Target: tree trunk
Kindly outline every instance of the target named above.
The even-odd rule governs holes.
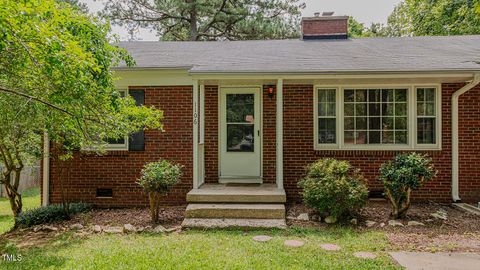
[[[21,195],[18,191],[18,185],[16,189],[15,187],[16,186],[11,184],[11,176],[12,178],[11,172],[4,175],[4,184],[6,191],[14,217],[17,217],[22,211],[23,204]],[[16,176],[14,177],[20,177],[21,170],[17,171],[15,171]]]
[[[189,19],[190,27],[190,40],[193,41],[197,41],[198,39],[198,32],[197,19],[196,0],[187,0],[187,4],[188,2],[190,5],[190,21]]]
[[[157,192],[149,192],[148,194],[149,198],[150,210],[152,222],[155,223],[158,221],[159,215],[160,201],[161,197],[159,193]]]

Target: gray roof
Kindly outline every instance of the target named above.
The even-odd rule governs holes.
[[[136,61],[138,68],[178,68],[187,69],[192,73],[337,73],[360,72],[405,72],[480,71],[480,35],[470,36],[384,38],[366,38],[342,40],[269,40],[247,41],[187,42],[146,42],[140,41],[119,43],[120,46],[128,50]]]

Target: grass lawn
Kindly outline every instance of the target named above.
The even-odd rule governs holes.
[[[382,232],[367,232],[359,233],[347,228],[332,228],[327,230],[291,229],[284,231],[256,231],[244,232],[240,230],[217,230],[203,231],[195,230],[165,235],[143,234],[121,235],[92,235],[82,239],[68,232],[52,240],[46,247],[23,249],[18,249],[10,242],[1,244],[0,253],[22,255],[22,262],[8,262],[0,261],[0,268],[5,269],[162,269],[397,269],[385,251],[389,246]],[[374,260],[354,258],[352,254],[357,251],[374,251],[379,257]],[[283,242],[288,239],[296,239],[305,241],[305,246],[294,248],[284,246]],[[319,246],[324,243],[335,243],[342,247],[342,251],[325,251]],[[252,237],[259,234],[266,234],[274,237],[271,241],[263,243],[253,241]]]
[[[0,235],[8,231],[13,227],[14,223],[13,215],[11,210],[10,205],[8,198],[0,198]],[[38,188],[32,188],[22,192],[23,210],[34,208],[40,206],[40,197],[39,193],[40,189]]]
[[[21,255],[22,260],[18,262],[9,262],[0,257],[0,269],[398,269],[386,252],[388,245],[385,235],[381,232],[357,232],[349,228],[334,227],[321,230],[292,228],[287,230],[248,231],[234,230],[210,230],[206,231],[194,230],[168,234],[142,234],[120,235],[94,234],[82,237],[76,235],[71,231],[49,239],[42,247],[19,248],[10,240],[0,238],[0,254]],[[0,198],[0,234],[9,230],[14,225],[8,200]],[[40,204],[39,189],[33,189],[24,193],[24,209],[36,207]],[[359,251],[371,251],[379,256],[373,260],[354,258],[353,253]],[[284,246],[283,242],[289,239],[302,240],[306,244],[302,247],[294,248]],[[274,236],[271,241],[263,243],[253,241],[252,236],[264,234]],[[326,243],[332,243],[341,246],[341,251],[325,251],[319,246]],[[23,241],[36,241],[27,237]]]

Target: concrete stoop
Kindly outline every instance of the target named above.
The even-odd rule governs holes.
[[[243,186],[236,185],[232,186],[221,184],[207,184],[198,189],[194,189],[187,194],[188,205],[185,214],[185,219],[182,224],[182,227],[195,228],[225,228],[229,227],[250,228],[286,228],[285,215],[285,207],[286,195],[284,190],[276,188],[276,186],[267,184],[254,186],[249,185]]]

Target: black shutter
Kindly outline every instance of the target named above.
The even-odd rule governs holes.
[[[144,139],[145,141],[144,130],[137,132],[129,135],[129,151],[143,151],[145,150]],[[135,100],[137,106],[141,106],[144,104],[145,96],[144,90],[129,90],[129,93],[131,97]]]

